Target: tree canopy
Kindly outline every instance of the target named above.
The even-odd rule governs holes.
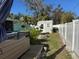
[[[39,21],[44,20],[52,20],[54,24],[58,24],[62,23],[71,22],[72,20],[73,18],[74,20],[74,13],[70,12],[68,12],[64,11],[60,4],[56,7],[52,8],[54,7],[48,4],[46,4],[45,5],[44,0],[24,0],[25,2],[23,3],[26,3],[26,7],[30,8],[28,9],[32,11],[33,11],[33,16],[24,15],[19,13],[18,15],[13,16],[13,14],[10,14],[9,17],[16,19],[20,19],[20,17],[23,17],[25,22],[28,24],[31,24],[29,23],[34,24],[35,24]]]
[[[29,8],[30,9],[33,11],[34,11],[34,20],[33,21],[37,20],[36,21],[36,22],[42,20],[53,20],[54,24],[58,24],[72,21],[73,18],[74,20],[74,14],[70,12],[67,12],[63,11],[63,9],[60,4],[55,8],[53,8],[49,5],[43,3],[44,0],[25,0],[25,1]]]
[[[50,15],[51,11],[52,10],[50,5],[47,5],[43,3],[43,0],[25,0],[26,3],[30,10],[34,11],[33,15],[34,13],[34,17],[36,17],[36,19],[41,20],[39,19],[43,20],[47,19]]]
[[[61,23],[62,23],[73,22],[71,21],[75,18],[74,17],[73,13],[69,12],[65,12],[67,13],[63,13],[61,16]]]

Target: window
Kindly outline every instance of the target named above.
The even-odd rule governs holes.
[[[40,27],[40,29],[43,29],[43,24],[41,24]]]
[[[48,22],[47,27],[50,27],[50,24]]]

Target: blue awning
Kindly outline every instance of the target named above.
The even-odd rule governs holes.
[[[6,38],[6,33],[5,29],[2,24],[4,23],[6,19],[9,14],[13,1],[14,0],[3,0],[1,1],[0,2],[1,2],[0,5],[0,42],[4,41]]]

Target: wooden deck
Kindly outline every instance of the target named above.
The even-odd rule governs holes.
[[[22,38],[18,40],[14,39],[13,41],[13,39],[4,41],[5,42],[0,43],[0,59],[16,59],[26,51],[30,48],[29,38],[23,37]]]

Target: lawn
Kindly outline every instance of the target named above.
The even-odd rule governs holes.
[[[70,54],[69,53],[65,48],[65,45],[63,44],[61,39],[58,33],[53,33],[49,35],[48,42],[49,46],[49,50],[47,54],[47,59],[72,59]]]

